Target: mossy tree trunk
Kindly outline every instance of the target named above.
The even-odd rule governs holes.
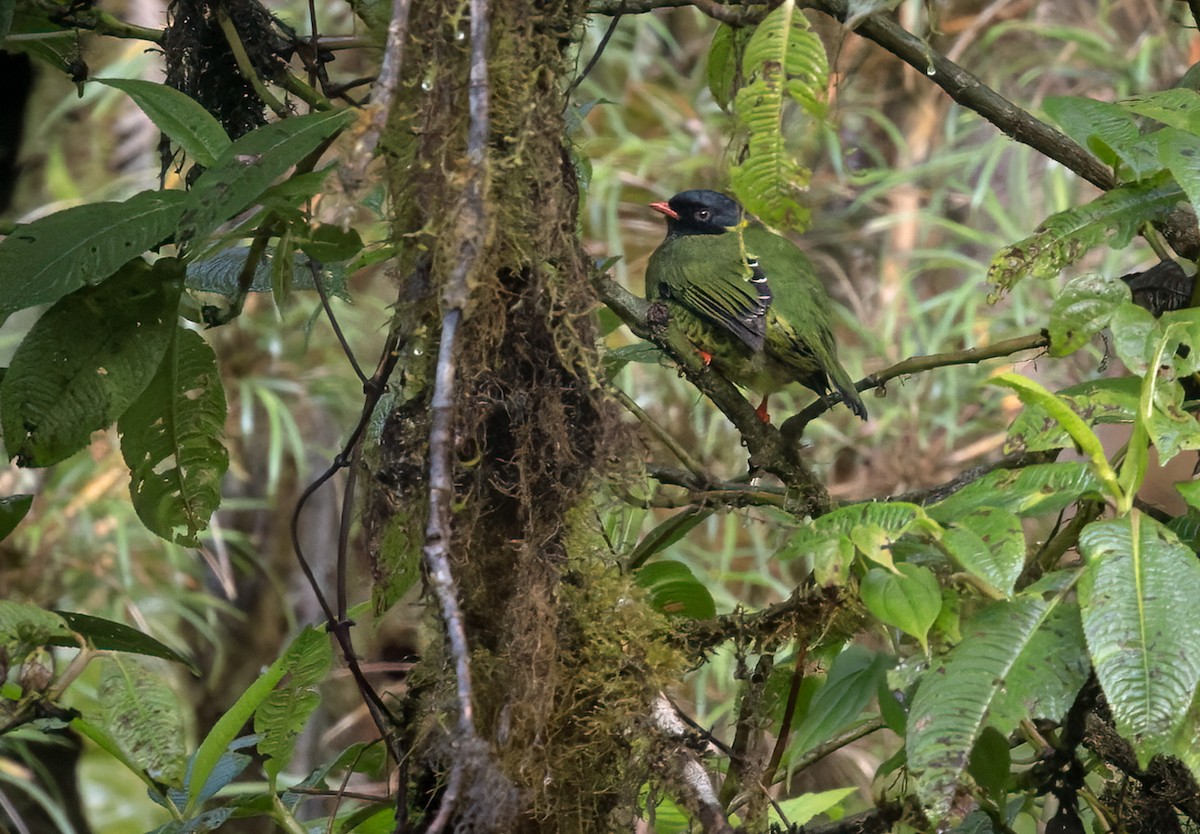
[[[653,763],[637,729],[655,692],[680,668],[676,655],[662,646],[663,624],[650,610],[629,611],[629,588],[605,550],[593,510],[597,492],[619,462],[615,425],[599,379],[594,298],[577,232],[578,186],[563,121],[571,50],[584,24],[582,3],[491,0],[487,68],[490,126],[487,143],[483,231],[469,221],[468,84],[471,45],[465,4],[452,0],[415,2],[409,18],[401,82],[382,147],[394,209],[394,239],[399,249],[397,323],[403,347],[393,383],[398,395],[386,421],[366,517],[376,557],[377,603],[385,607],[420,554],[427,522],[431,396],[448,282],[474,236],[484,244],[468,278],[469,292],[455,356],[454,487],[450,556],[471,652],[475,725],[483,744],[471,753],[453,730],[455,680],[452,661],[435,641],[413,676],[401,734],[410,755],[400,801],[415,826],[422,809],[437,808],[446,774],[457,756],[471,758],[453,822],[470,830],[603,830],[630,825],[638,789]]]

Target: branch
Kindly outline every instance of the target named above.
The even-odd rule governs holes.
[[[593,0],[588,7],[588,14],[603,14],[613,16],[642,13],[661,8],[695,7],[708,16],[721,22],[736,26],[754,25],[761,21],[769,11],[772,4],[760,3],[741,5],[727,5],[717,0]]]
[[[457,749],[437,813],[426,830],[427,834],[440,834],[451,817],[464,781],[468,755],[476,755],[483,747],[474,727],[470,651],[450,562],[451,510],[454,500],[454,444],[453,428],[455,412],[457,335],[468,299],[468,284],[481,258],[487,240],[489,187],[487,163],[487,143],[490,127],[487,51],[489,31],[488,0],[470,0],[470,63],[468,87],[469,118],[466,155],[466,176],[459,215],[453,227],[458,230],[458,257],[442,291],[443,315],[432,402],[432,417],[429,442],[429,513],[423,554],[429,578],[439,603],[450,653],[455,669],[458,710],[457,732],[452,749]],[[394,85],[397,66],[388,67],[386,59],[380,86]],[[395,16],[389,30],[389,58],[394,30],[399,30]],[[407,0],[396,0],[396,8],[407,12]]]
[[[592,275],[592,283],[600,298],[636,335],[653,343],[667,354],[679,367],[680,371],[728,417],[740,434],[750,453],[750,469],[770,472],[787,485],[801,490],[803,506],[797,511],[815,517],[827,511],[830,503],[827,491],[808,466],[799,459],[797,446],[788,445],[778,429],[761,421],[752,406],[731,382],[702,362],[694,349],[677,329],[668,326],[669,315],[664,305],[650,303],[632,294],[606,275],[597,272]]]
[[[340,176],[349,191],[356,190],[364,176],[366,168],[373,157],[388,120],[397,91],[404,54],[411,0],[393,0],[391,19],[388,28],[384,56],[379,75],[372,89],[369,126],[362,133],[355,146],[350,160],[341,167]]]
[[[1024,350],[1043,349],[1049,347],[1049,339],[1045,332],[1006,340],[984,347],[979,347],[924,356],[911,357],[883,370],[865,377],[854,385],[856,390],[862,392],[875,388],[880,388],[893,379],[942,367],[979,363],[988,359],[1004,357]],[[799,437],[808,423],[842,400],[841,394],[835,391],[817,400],[785,421],[780,428],[785,437]]]
[[[714,790],[711,777],[701,764],[698,755],[687,747],[688,727],[680,718],[666,697],[660,693],[652,705],[650,719],[652,726],[670,745],[671,755],[668,765],[670,769],[670,781],[676,789],[679,802],[701,825],[704,834],[733,834],[733,830]]]

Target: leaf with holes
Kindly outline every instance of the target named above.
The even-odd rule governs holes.
[[[173,786],[182,785],[186,764],[183,717],[180,708],[180,700],[167,683],[140,662],[128,656],[115,655],[106,659],[97,692],[97,698],[104,717],[103,724],[123,751],[155,780]]]
[[[1130,300],[1130,291],[1128,285],[1118,277],[1094,274],[1089,274],[1074,279],[1067,284],[1051,306],[1049,329],[1051,356],[1065,356],[1081,348],[1096,334],[1108,326],[1110,319],[1119,305]]]
[[[312,711],[320,704],[321,697],[314,687],[324,679],[332,660],[332,648],[328,634],[309,627],[304,630],[288,648],[282,659],[288,674],[283,684],[272,691],[255,712],[254,728],[259,737],[257,749],[266,759],[264,767],[272,784],[291,759],[295,747],[296,739]]]
[[[205,529],[220,500],[220,483],[228,465],[228,454],[221,442],[226,416],[226,399],[213,351],[196,332],[177,327],[156,375],[118,421],[122,452],[131,473],[130,491],[136,512],[148,529],[166,540],[189,546],[198,546],[197,534]]]
[[[15,311],[42,304],[52,303],[83,286],[102,282],[145,251],[169,239],[178,221],[187,198],[181,191],[141,192],[123,202],[102,202],[65,209],[30,223],[18,226],[0,243],[0,324]]]
[[[62,299],[40,318],[20,344],[0,385],[0,418],[8,454],[24,466],[44,467],[59,462],[87,445],[92,432],[109,427],[143,391],[156,373],[174,330],[183,278],[171,259],[160,260],[153,268],[139,257],[102,285],[83,288]]]

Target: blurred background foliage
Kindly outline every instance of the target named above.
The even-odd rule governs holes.
[[[89,450],[45,472],[3,472],[0,493],[37,492],[33,511],[1,548],[0,596],[127,621],[169,644],[200,654],[214,673],[201,682],[181,674],[177,684],[195,707],[198,734],[277,651],[296,622],[315,620],[310,599],[297,581],[285,530],[298,493],[333,455],[354,417],[358,387],[328,327],[312,325],[316,298],[299,292],[280,306],[258,296],[235,326],[209,332],[231,395],[227,429],[232,460],[224,504],[200,554],[169,546],[145,531],[133,514],[114,433],[98,435]],[[838,303],[840,357],[857,378],[911,356],[985,345],[1042,328],[1055,285],[1025,280],[1000,303],[991,306],[983,278],[996,250],[1027,235],[1045,216],[1095,197],[1094,187],[999,133],[898,60],[820,16],[813,16],[834,68],[829,128],[793,143],[814,176],[807,197],[813,220],[802,241]],[[646,259],[665,231],[646,204],[687,188],[726,185],[730,122],[706,87],[705,60],[715,23],[692,8],[623,16],[597,65],[575,90],[573,135],[586,173],[580,224],[589,250],[599,261],[617,257],[616,276],[640,294]],[[941,0],[903,0],[897,12],[903,25],[1035,114],[1047,96],[1071,94],[1106,100],[1171,87],[1200,55],[1185,3],[1168,0]],[[807,428],[808,458],[824,473],[834,498],[861,500],[932,486],[998,454],[1017,399],[981,384],[1010,363],[952,367],[889,384],[882,396],[867,398],[872,420],[863,424],[836,408]],[[16,200],[0,222],[25,221],[80,201],[119,198],[153,185],[157,176],[156,133],[123,94],[97,85],[77,86],[42,68],[30,105]],[[712,515],[666,552],[704,580],[720,613],[784,599],[796,581],[773,555],[785,530],[762,508]],[[735,430],[669,367],[629,363],[614,382],[716,475],[737,476],[746,464]],[[137,781],[84,758],[85,800],[97,834],[146,830],[162,820]],[[334,301],[343,328],[362,356],[374,354],[385,333],[391,284],[381,268],[366,268],[350,278],[350,302]],[[732,713],[736,659],[729,647],[688,677],[686,695],[700,724],[722,728]],[[84,37],[78,45],[94,76],[161,78],[156,55],[140,42]],[[866,786],[887,749],[875,742],[847,749],[807,775],[818,787]],[[1017,369],[1056,389],[1105,373],[1098,348],[1060,361],[1021,359]],[[615,498],[602,509],[616,545],[629,547],[668,512],[634,507]],[[1119,253],[1100,249],[1073,270],[1121,274],[1156,259],[1138,244]],[[330,70],[346,79],[369,74],[377,54],[366,49],[339,52]],[[317,2],[322,32],[354,34],[356,22],[344,3]],[[161,4],[131,0],[106,9],[143,25],[162,25]],[[309,510],[307,536],[336,535],[337,508],[330,500]],[[17,315],[0,330],[1,366],[32,319]],[[610,19],[595,17],[578,52],[581,68],[594,53]],[[306,5],[293,0],[272,9],[302,33],[308,28]],[[377,654],[403,656],[411,623],[382,638]],[[673,464],[670,453],[643,432],[633,446],[648,459]],[[785,416],[811,396],[797,387],[777,396],[776,412]],[[383,237],[378,215],[362,211],[360,232],[369,245]],[[19,749],[5,763],[5,776],[21,776]],[[357,596],[369,597],[369,577],[359,574]],[[327,717],[323,732],[353,733]],[[617,330],[609,344],[630,341]],[[86,679],[74,696],[88,698]]]

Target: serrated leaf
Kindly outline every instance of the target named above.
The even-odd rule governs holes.
[[[635,583],[648,591],[654,608],[668,615],[683,616],[693,619],[707,619],[716,616],[715,603],[709,591],[683,563],[671,560],[659,560],[645,565],[635,573]]]
[[[1028,274],[1036,278],[1053,278],[1066,266],[1078,260],[1093,248],[1103,244],[1115,250],[1124,248],[1144,223],[1162,219],[1173,210],[1185,195],[1178,184],[1164,174],[1153,178],[1113,188],[1091,202],[1053,215],[1045,220],[1033,235],[998,252],[989,266],[988,281],[996,286],[998,292],[1007,291]]]
[[[19,494],[0,498],[0,541],[8,537],[27,514],[32,504],[33,496],[28,494]]]
[[[1129,286],[1118,277],[1094,274],[1079,277],[1067,283],[1052,304],[1049,323],[1050,353],[1054,356],[1066,356],[1082,347],[1107,326],[1114,312],[1121,303],[1131,301]]]
[[[138,399],[131,404],[118,422],[123,456],[131,472],[130,491],[136,512],[148,529],[164,539],[187,546],[199,546],[198,534],[205,529],[220,500],[221,480],[228,466],[228,454],[221,441],[227,416],[225,394],[213,351],[198,333],[177,327],[157,372]]]
[[[741,76],[741,60],[747,41],[754,31],[747,27],[735,27],[721,22],[714,32],[706,62],[706,75],[708,87],[715,101],[722,110],[728,110],[738,87]]]
[[[1189,506],[1194,510],[1200,510],[1200,481],[1190,480],[1189,481],[1179,482],[1175,484],[1177,490]]]
[[[1123,159],[1123,150],[1136,143],[1139,137],[1137,125],[1129,112],[1115,104],[1077,96],[1053,96],[1046,99],[1043,104],[1045,110],[1071,138],[1098,155],[1105,164],[1114,167]]]
[[[153,674],[133,658],[117,655],[105,659],[97,694],[104,725],[128,756],[156,781],[169,785],[181,785],[186,766],[183,718],[178,697],[162,678]]]
[[[1200,204],[1200,136],[1180,130],[1165,129],[1157,135],[1158,143],[1159,160],[1171,173],[1194,207]],[[1197,94],[1187,91],[1195,98]]]
[[[230,147],[231,141],[224,129],[212,114],[187,94],[167,85],[138,79],[93,79],[99,83],[112,87],[128,94],[159,130],[182,148],[195,161],[206,167],[215,165],[220,155]]]
[[[941,542],[946,551],[964,570],[981,579],[1003,594],[1011,595],[1024,567],[1026,552],[1026,543],[1020,519],[1008,510],[991,507],[980,507],[962,516],[954,522],[946,525],[942,534]]]
[[[183,664],[196,674],[200,672],[194,661],[145,633],[122,623],[76,612],[56,611],[73,631],[86,639],[91,646],[98,650],[128,653],[160,658]],[[78,646],[78,640],[53,640],[53,645]]]
[[[851,645],[837,656],[830,667],[824,685],[817,690],[789,746],[789,756],[797,756],[830,739],[837,733],[850,727],[876,695],[880,686],[886,683],[887,670],[896,662],[889,655],[872,651],[862,646]]]
[[[56,301],[85,285],[100,283],[114,274],[132,259],[169,238],[176,226],[187,198],[181,191],[140,192],[124,202],[102,202],[66,209],[17,227],[0,244],[0,324],[15,311]]]
[[[1079,588],[1084,630],[1095,670],[1121,734],[1132,741],[1143,767],[1151,756],[1166,749],[1194,697],[1200,678],[1200,622],[1180,613],[1189,610],[1200,592],[1200,563],[1175,535],[1151,518],[1134,509],[1126,517],[1089,524],[1080,534],[1080,550],[1088,564]]]
[[[775,557],[784,561],[804,556],[823,542],[841,537],[848,537],[856,531],[866,528],[875,528],[884,532],[893,540],[909,532],[936,533],[938,526],[931,521],[924,508],[914,504],[902,502],[866,502],[840,508],[823,515],[796,531]]]
[[[965,774],[972,749],[985,728],[991,726],[1006,737],[1023,717],[1060,719],[1087,678],[1088,667],[1079,628],[1078,610],[1062,601],[1062,593],[1048,600],[1034,594],[1022,594],[1011,600],[999,601],[982,610],[966,628],[963,640],[945,656],[939,665],[922,676],[909,714],[906,746],[910,771],[917,781],[917,793],[933,823],[956,823],[953,801]]]
[[[942,604],[941,588],[934,573],[924,566],[908,563],[895,565],[895,572],[874,567],[864,576],[860,588],[860,595],[867,610],[880,621],[916,638],[927,651],[927,634],[941,610]]]
[[[1117,102],[1117,105],[1127,110],[1189,133],[1200,133],[1200,97],[1195,90],[1178,87],[1172,89],[1159,91]]]
[[[811,176],[786,147],[785,136],[797,129],[790,120],[786,131],[784,122],[789,104],[797,105],[801,113],[818,121],[824,118],[826,107],[825,97],[828,80],[828,61],[823,44],[793,0],[784,0],[755,28],[747,43],[741,64],[746,83],[734,97],[734,113],[737,126],[746,136],[744,150],[735,157],[739,160],[730,171],[731,189],[747,209],[768,224],[802,229],[810,214],[797,198]]]
[[[1031,517],[1056,512],[1088,495],[1098,494],[1101,483],[1088,463],[1066,461],[1057,463],[1033,465],[1014,470],[997,470],[971,483],[927,509],[933,519],[947,524],[980,507],[1005,508],[1021,517]]]
[[[266,759],[264,767],[272,784],[291,760],[297,738],[308,718],[322,700],[314,687],[323,681],[332,660],[332,649],[328,634],[308,627],[290,645],[282,659],[288,673],[283,685],[276,688],[255,711],[254,726],[259,738],[257,749]]]
[[[0,383],[0,419],[9,456],[16,456],[21,466],[47,466],[61,461],[89,444],[91,432],[109,427],[143,391],[155,374],[174,331],[182,279],[162,260],[152,268],[139,257],[102,285],[83,288],[62,299],[35,323],[16,351],[9,368]]]
[[[185,247],[206,238],[220,225],[250,205],[277,179],[315,150],[328,138],[349,124],[355,116],[347,109],[306,114],[263,126],[239,138],[199,177],[189,193],[187,205],[180,219],[177,243]]]

